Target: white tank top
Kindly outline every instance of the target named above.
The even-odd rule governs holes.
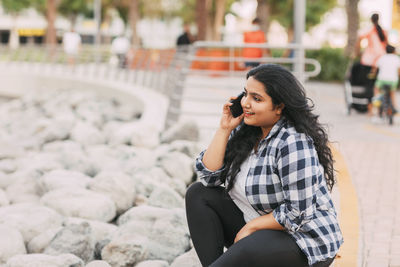
[[[234,185],[229,192],[230,196],[238,208],[243,212],[243,216],[246,223],[250,221],[255,218],[260,216],[253,207],[252,207],[247,199],[245,191],[245,186],[248,174],[251,164],[257,157],[253,150],[247,159],[241,164],[240,168],[240,172],[237,174]]]

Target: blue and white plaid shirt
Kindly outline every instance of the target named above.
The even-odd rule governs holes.
[[[267,137],[262,140],[258,146],[257,157],[251,164],[246,183],[245,190],[247,198],[252,206],[261,216],[273,212],[274,217],[295,240],[297,244],[307,257],[309,265],[334,257],[343,241],[343,237],[338,224],[336,212],[325,181],[323,168],[320,164],[312,139],[301,133],[297,132],[293,126],[283,117],[273,127]],[[224,166],[216,171],[211,171],[206,168],[202,161],[204,150],[196,160],[196,169],[201,182],[207,187],[222,185],[221,176]],[[238,130],[240,126],[232,132],[231,136]]]

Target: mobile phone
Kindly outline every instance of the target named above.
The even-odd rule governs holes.
[[[244,92],[242,92],[242,93],[238,95],[236,99],[229,101],[234,104],[230,106],[230,109],[233,117],[235,117],[235,118],[239,116],[243,113],[243,110],[241,104],[241,100],[244,95]]]

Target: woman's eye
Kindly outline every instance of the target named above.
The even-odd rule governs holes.
[[[254,100],[258,102],[261,100],[261,99],[257,97],[253,97]]]

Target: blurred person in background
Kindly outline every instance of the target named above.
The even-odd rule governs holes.
[[[368,115],[372,117],[372,105],[371,101],[374,94],[374,90],[375,78],[371,71],[373,67],[376,67],[377,62],[381,56],[386,53],[387,38],[387,34],[382,28],[379,23],[379,15],[375,12],[371,17],[372,27],[365,33],[359,35],[357,43],[355,49],[355,56],[361,56],[360,62],[363,67],[359,69],[363,72],[362,76],[366,78],[365,91],[366,89],[365,96],[368,100]],[[368,43],[366,47],[361,54],[361,41],[366,39]]]
[[[176,42],[177,48],[180,51],[188,51],[188,46],[193,43],[194,39],[190,31],[190,26],[189,24],[185,24],[183,27],[183,33],[180,35],[178,37]]]
[[[255,18],[252,22],[252,26],[250,31],[244,32],[243,36],[243,40],[245,44],[259,44],[266,43],[267,41],[265,34],[260,27],[260,22],[261,22],[259,18]],[[245,58],[249,58],[255,61],[245,61],[245,68],[248,70],[259,65],[261,63],[256,59],[266,56],[270,56],[270,51],[267,49],[257,48],[245,47],[243,49],[242,56]]]
[[[111,47],[111,51],[113,55],[117,57],[118,61],[118,66],[121,68],[126,68],[128,62],[127,61],[127,55],[128,53],[130,48],[130,44],[129,39],[125,36],[121,34],[112,41]]]
[[[81,45],[82,42],[81,37],[78,33],[77,34],[72,26],[70,32],[65,32],[62,39],[64,51],[67,55],[68,59],[68,63],[73,66],[76,62],[76,59],[78,56]]]

